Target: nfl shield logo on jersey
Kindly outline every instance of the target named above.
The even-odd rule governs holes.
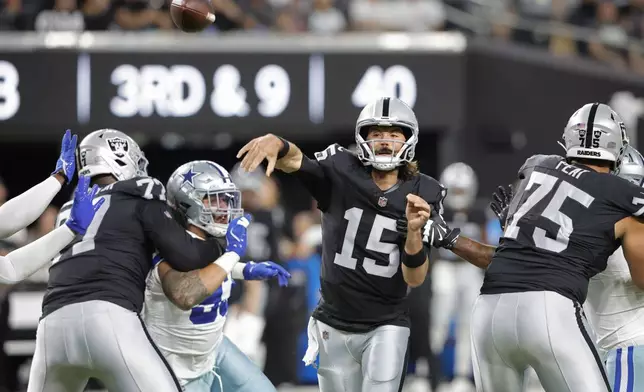
[[[329,335],[328,331],[323,331],[322,333],[322,337],[325,341],[329,339]]]
[[[378,205],[383,208],[386,207],[388,201],[386,197],[379,197],[378,201]]]
[[[129,149],[128,141],[121,138],[116,137],[114,138],[107,139],[108,144],[110,148],[116,156],[121,158],[125,156]]]

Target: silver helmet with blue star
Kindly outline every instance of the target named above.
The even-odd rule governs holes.
[[[637,149],[636,149],[630,145],[626,147],[623,159],[617,174],[621,177],[639,186],[644,186],[644,159]]]
[[[179,167],[170,177],[166,186],[168,203],[186,218],[187,222],[202,229],[211,235],[218,237],[225,236],[229,222],[235,218],[244,215],[241,206],[241,193],[232,180],[228,171],[218,164],[211,161],[200,160],[186,163]]]

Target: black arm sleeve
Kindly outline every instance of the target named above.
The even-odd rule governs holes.
[[[322,211],[326,211],[330,203],[330,190],[332,185],[327,176],[324,169],[320,163],[307,157],[304,154],[300,168],[300,169],[292,173],[294,175],[299,179],[308,190],[312,196],[318,203],[318,208]]]
[[[170,207],[160,201],[142,201],[139,205],[139,217],[145,232],[146,237],[151,241],[158,251],[160,256],[171,265],[174,270],[185,272],[205,267],[224,253],[222,247],[214,238],[204,241],[191,237],[182,226],[172,218]]]

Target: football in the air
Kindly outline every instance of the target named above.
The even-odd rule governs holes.
[[[210,0],[172,0],[170,12],[174,24],[181,30],[185,32],[192,33],[201,31],[214,22],[215,18],[214,11],[210,2]]]

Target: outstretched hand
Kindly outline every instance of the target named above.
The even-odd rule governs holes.
[[[493,195],[493,200],[490,204],[490,208],[498,218],[500,223],[503,230],[505,230],[506,223],[508,216],[509,208],[513,195],[513,188],[510,183],[507,190],[502,186],[498,187],[496,192]]]
[[[240,149],[237,155],[238,159],[243,157],[240,167],[248,172],[253,172],[266,158],[267,162],[266,176],[270,176],[274,170],[279,152],[283,146],[282,140],[273,134],[268,134],[263,136],[253,139]]]
[[[65,182],[68,183],[72,180],[76,169],[76,165],[75,154],[77,142],[77,134],[72,135],[70,130],[66,130],[61,143],[61,152],[56,164],[55,170],[51,175],[60,174],[65,178]]]
[[[104,202],[104,198],[99,199],[96,203],[92,203],[94,198],[99,189],[95,184],[90,190],[89,188],[90,178],[85,176],[81,176],[74,195],[74,200],[70,212],[70,217],[65,223],[71,230],[78,234],[84,235],[86,232],[94,217]]]
[[[259,262],[261,263],[250,262],[246,264],[243,270],[244,280],[264,280],[277,277],[279,286],[284,287],[288,285],[288,281],[291,277],[291,274],[285,269],[279,265],[271,261]]]

